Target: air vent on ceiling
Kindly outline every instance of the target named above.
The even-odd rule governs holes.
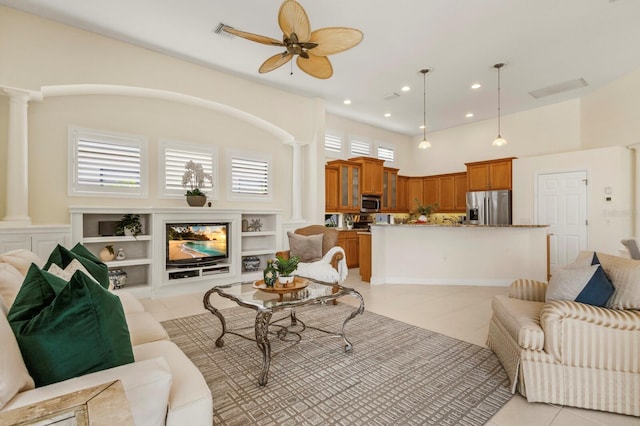
[[[384,95],[383,98],[386,100],[391,100],[401,96],[399,94],[395,92],[391,92]]]
[[[212,31],[216,34],[226,38],[231,38],[235,37],[231,34],[222,30],[226,27],[230,28],[234,28],[223,23],[219,23],[215,29]]]
[[[563,92],[572,90],[588,86],[588,84],[584,78],[579,78],[579,79],[567,81],[536,90],[529,92],[530,95],[536,99],[557,94]]]

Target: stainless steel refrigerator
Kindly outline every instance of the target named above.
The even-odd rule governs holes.
[[[481,191],[467,192],[466,196],[467,218],[467,224],[492,225],[503,225],[512,224],[512,203],[510,190],[496,190],[494,191]]]

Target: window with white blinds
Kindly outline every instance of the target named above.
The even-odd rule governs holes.
[[[71,159],[69,171],[69,195],[122,196],[142,197],[146,195],[148,186],[146,173],[147,167],[147,142],[146,137],[137,135],[124,135],[106,131],[75,128],[71,127],[69,131],[69,147]]]
[[[269,156],[255,153],[246,153],[230,152],[229,157],[230,179],[230,198],[271,199],[271,160]]]
[[[395,152],[394,148],[392,148],[384,146],[378,146],[377,153],[377,158],[385,161],[390,163],[394,162],[395,156]]]
[[[330,134],[325,134],[325,144],[324,146],[326,154],[333,157],[339,157],[342,153],[343,148],[342,146],[343,142],[342,137]]]
[[[185,172],[185,164],[191,161],[202,165],[204,173],[212,176],[212,181],[205,179],[204,186],[200,188],[210,199],[217,199],[217,187],[215,183],[217,179],[217,150],[216,146],[206,145],[191,144],[166,140],[161,140],[162,154],[162,158],[161,162],[164,166],[164,170],[161,170],[162,187],[164,195],[184,195],[187,189],[192,189],[183,187],[182,179]]]
[[[361,139],[354,139],[356,138],[350,140],[350,154],[354,156],[370,156],[371,152],[371,144],[369,141]]]

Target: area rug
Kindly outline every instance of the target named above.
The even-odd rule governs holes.
[[[262,387],[258,385],[262,356],[255,342],[227,334],[222,348],[216,348],[214,342],[221,332],[220,320],[208,313],[163,322],[171,338],[197,366],[205,377],[213,396],[215,424],[230,425],[483,425],[511,398],[506,374],[494,354],[488,349],[366,311],[347,324],[347,336],[353,345],[352,353],[344,353],[342,339],[308,328],[303,333],[301,343],[281,342],[274,335],[271,339],[274,356],[271,363],[268,385]],[[353,307],[340,303],[336,305],[316,305],[297,308],[297,317],[307,325],[337,332]],[[255,310],[235,307],[222,310],[229,329],[246,328],[247,337],[253,337]],[[272,321],[287,316],[286,311],[274,314]],[[289,324],[288,318],[279,324]]]

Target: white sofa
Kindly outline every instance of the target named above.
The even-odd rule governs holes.
[[[143,305],[129,293],[121,290],[113,291],[122,302],[130,335],[135,362],[36,388],[25,366],[16,339],[6,318],[9,309],[14,300],[23,278],[32,262],[41,267],[45,263],[34,254],[26,250],[15,250],[0,255],[0,375],[0,413],[114,380],[121,380],[136,425],[213,425],[213,408],[210,390],[199,370],[169,338],[161,324],[145,311]]]

